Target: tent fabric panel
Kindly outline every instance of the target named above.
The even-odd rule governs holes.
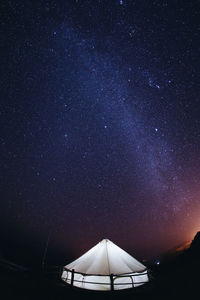
[[[110,272],[114,274],[129,273],[135,272],[139,272],[144,271],[145,267],[145,266],[138,261],[122,249],[110,241],[108,241],[107,244],[109,261],[110,263]]]
[[[145,266],[138,261],[122,249],[110,241],[108,240],[103,240],[80,257],[71,263],[65,266],[68,269],[75,269],[77,272],[93,274],[108,275],[112,273],[115,274],[127,273],[136,272],[141,272],[145,270]]]
[[[87,273],[87,271],[93,261],[95,257],[95,253],[98,253],[100,246],[98,243],[97,245],[92,248],[84,254],[77,259],[71,263],[65,266],[68,269],[76,269],[77,272],[86,273]]]
[[[134,286],[132,276],[127,276],[129,275],[125,276],[127,277],[123,276],[122,277],[118,276],[114,277],[114,290],[118,290],[125,289],[133,288]]]
[[[74,269],[78,272],[85,273],[94,274],[109,275],[109,265],[107,257],[106,249],[104,244],[103,243],[99,243],[83,255],[73,262],[67,265],[66,268],[70,269]]]
[[[146,271],[142,273],[138,273],[134,274],[136,276],[133,276],[134,286],[135,287],[137,287],[146,283],[149,281],[148,275]]]
[[[110,277],[108,276],[98,276],[90,275],[90,276],[74,273],[74,277],[73,286],[85,289],[94,290],[109,290],[111,289],[110,284]],[[64,271],[62,275],[62,281],[63,279],[66,283],[71,284],[71,272],[69,271]],[[68,276],[67,274],[68,272]]]

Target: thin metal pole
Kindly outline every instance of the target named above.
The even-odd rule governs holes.
[[[49,243],[51,232],[52,231],[49,231],[48,238],[47,239],[45,248],[42,261],[42,269],[44,273],[44,271],[45,261],[47,253]]]
[[[45,248],[42,261],[42,269],[44,273],[45,262],[48,248],[50,238],[52,231],[52,224],[48,227],[50,227],[49,229],[49,233],[47,239]],[[55,193],[55,186],[56,185],[52,184],[51,197],[53,199],[54,199]],[[53,182],[55,182],[54,180]]]

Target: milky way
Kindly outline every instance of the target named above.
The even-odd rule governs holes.
[[[2,3],[3,52],[2,67],[2,97],[4,101],[1,111],[2,180],[2,224],[9,223],[9,230],[1,230],[4,238],[9,231],[12,246],[17,235],[19,249],[26,249],[20,232],[25,231],[30,238],[36,238],[41,242],[40,252],[50,231],[51,232],[50,247],[78,255],[100,240],[106,237],[143,258],[150,258],[192,237],[199,225],[197,216],[200,212],[199,191],[199,153],[200,139],[198,67],[198,26],[199,6],[194,3],[175,3],[155,1],[148,5],[145,1],[89,1],[53,1],[33,3],[29,1],[23,4],[15,1]]]

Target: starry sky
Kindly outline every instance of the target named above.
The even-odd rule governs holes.
[[[143,1],[121,0],[1,1],[1,118],[1,181],[0,237],[2,242],[2,252],[10,255],[14,252],[40,263],[47,238],[49,238],[49,253],[57,253],[61,261],[66,262],[69,257],[75,258],[104,238],[108,238],[140,259],[149,259],[193,237],[200,226],[200,136],[199,31],[200,1],[165,0]]]

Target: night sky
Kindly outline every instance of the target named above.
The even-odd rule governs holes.
[[[0,186],[1,194],[0,225],[2,254],[20,253],[40,262],[47,238],[49,237],[49,251],[55,251],[64,263],[71,257],[75,258],[104,238],[108,238],[138,258],[149,259],[189,239],[200,229],[200,132],[199,37],[200,1],[145,1],[119,0],[1,1],[1,113],[0,117],[1,139],[1,175]]]

